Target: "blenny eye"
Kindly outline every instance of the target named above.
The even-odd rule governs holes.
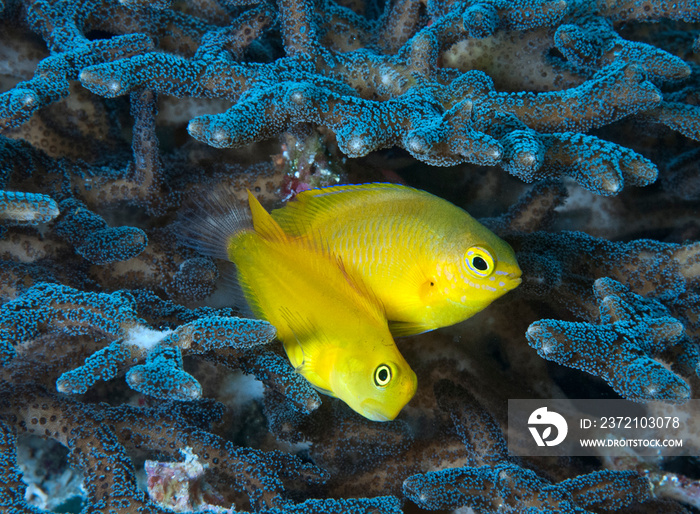
[[[477,277],[482,278],[490,276],[495,269],[494,260],[490,253],[482,247],[474,246],[468,249],[465,254],[465,260],[469,271]]]
[[[385,364],[381,364],[375,369],[374,376],[374,381],[376,386],[381,387],[386,387],[391,380],[392,376],[392,372],[390,367]]]

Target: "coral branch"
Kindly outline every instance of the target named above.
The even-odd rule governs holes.
[[[465,468],[449,469],[411,476],[404,483],[404,489],[408,497],[420,506],[431,510],[457,508],[467,506],[484,513],[496,513],[504,507],[519,510],[534,508],[545,511],[570,513],[583,512],[586,507],[609,509],[613,510],[646,501],[650,494],[650,485],[647,479],[634,472],[620,472],[606,471],[593,473],[550,485],[533,471],[511,464],[505,464],[492,467]]]
[[[669,316],[658,302],[646,301],[640,296],[634,294],[617,282],[607,279],[598,279],[594,286],[599,305],[602,325],[551,320],[542,320],[532,324],[527,331],[528,342],[543,358],[599,376],[625,398],[635,401],[664,401],[681,403],[690,398],[690,387],[684,380],[659,361],[675,346],[683,342],[683,326],[678,320]],[[689,352],[696,369],[700,363],[698,348],[685,342],[685,353]]]
[[[157,514],[177,508],[214,512],[396,512],[420,509],[470,509],[476,511],[681,513],[698,504],[693,459],[617,457],[520,460],[508,455],[504,433],[507,399],[625,396],[666,417],[700,390],[700,226],[698,211],[700,5],[692,0],[581,0],[177,0],[0,0],[0,483],[0,511],[35,514],[56,510],[64,490],[90,512]],[[250,319],[229,266],[179,243],[184,213],[219,188],[232,192],[232,210],[251,192],[270,210],[302,191],[328,185],[390,181],[409,184],[442,196],[479,218],[513,247],[523,273],[520,287],[466,323],[398,340],[399,349],[418,377],[418,391],[396,421],[379,424],[360,418],[336,399],[323,397],[291,365],[270,324]],[[145,458],[153,495],[148,499],[134,479]],[[421,215],[403,223],[399,214],[394,229],[413,236]],[[410,262],[412,255],[397,253],[373,264],[390,274],[392,258]],[[54,440],[68,448],[68,461],[52,449]],[[682,433],[692,439],[692,423]]]
[[[7,191],[0,191],[0,220],[16,224],[25,225],[30,225],[49,222],[59,214],[59,208],[55,201],[46,195],[29,193],[19,193]]]

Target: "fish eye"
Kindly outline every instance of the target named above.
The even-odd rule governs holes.
[[[374,381],[376,386],[381,387],[386,387],[391,380],[392,376],[392,372],[390,367],[385,364],[381,364],[375,369],[374,376]]]
[[[476,277],[482,278],[490,276],[493,272],[495,268],[494,260],[490,253],[485,248],[477,246],[473,246],[468,249],[465,254],[465,260],[468,270]]]

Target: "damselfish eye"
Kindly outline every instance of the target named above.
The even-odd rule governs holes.
[[[386,387],[391,380],[392,376],[392,372],[390,367],[385,364],[381,364],[375,369],[374,376],[374,381],[376,386],[381,387]]]
[[[481,278],[490,276],[493,272],[495,268],[494,259],[488,251],[482,247],[475,246],[468,249],[465,255],[465,260],[468,270],[475,276]]]

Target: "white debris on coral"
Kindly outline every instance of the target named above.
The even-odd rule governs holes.
[[[201,463],[198,456],[192,452],[190,447],[180,450],[185,462],[162,462],[146,460],[144,466],[147,477],[147,487],[150,498],[161,505],[176,512],[208,512],[222,514],[234,514],[234,505],[227,509],[221,505],[223,498],[206,483],[205,476],[206,465]]]

